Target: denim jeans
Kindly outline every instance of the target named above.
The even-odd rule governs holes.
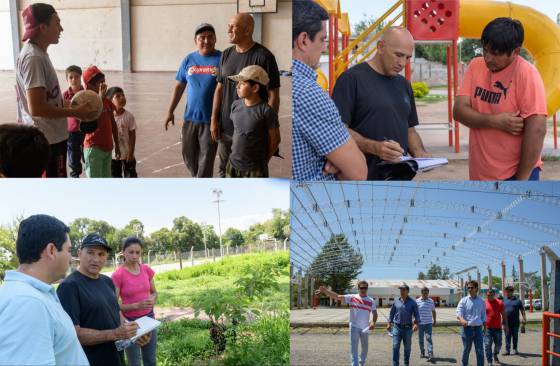
[[[134,344],[125,349],[127,361],[127,366],[156,366],[156,356],[157,334],[157,328],[151,332],[151,338],[149,342],[142,347],[138,346]],[[126,318],[131,322],[137,318]],[[153,318],[154,314],[152,313],[147,315]]]
[[[493,355],[498,355],[500,351],[502,343],[502,329],[500,328],[495,329],[487,328],[484,337],[484,343],[486,358],[489,363],[493,361]],[[492,344],[494,344],[494,349],[492,349]]]
[[[506,335],[506,339],[505,346],[506,352],[510,352],[510,348],[512,340],[513,338],[513,349],[517,351],[518,342],[519,328],[520,328],[519,324],[513,325],[514,324],[510,324],[508,325],[509,331]]]
[[[468,366],[469,355],[472,347],[473,342],[474,342],[476,358],[477,362],[477,366],[484,366],[484,357],[483,342],[482,325],[477,327],[462,327],[461,332],[461,336],[463,344],[462,365],[464,366]]]
[[[393,340],[393,366],[399,366],[400,351],[400,347],[401,339],[404,347],[404,364],[409,365],[411,350],[412,330],[412,326],[408,326],[404,327],[394,324],[392,328]]]
[[[526,180],[531,181],[539,181],[540,179],[540,175],[541,169],[537,167],[532,170],[530,175],[528,179]],[[515,177],[515,175],[506,180],[509,181],[513,181],[517,180]]]
[[[80,131],[70,132],[67,144],[68,165],[70,168],[70,176],[73,178],[79,178],[83,170],[82,166],[83,154],[84,133]]]
[[[433,356],[433,352],[432,331],[432,325],[431,323],[429,324],[419,325],[419,330],[418,334],[419,338],[419,347],[422,355],[425,355],[424,339],[425,337],[427,342],[428,348],[428,356]]]
[[[351,356],[352,366],[365,365],[366,360],[368,351],[368,339],[369,333],[363,333],[362,329],[355,327],[351,327],[350,331],[351,351]],[[361,354],[358,360],[358,345],[359,341],[361,344]]]

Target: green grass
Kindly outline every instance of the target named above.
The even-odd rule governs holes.
[[[541,161],[560,161],[560,156],[548,155],[543,155],[541,159],[543,160]]]
[[[289,252],[279,252],[277,253],[256,253],[229,257],[215,263],[209,263],[197,266],[171,271],[156,275],[155,280],[158,291],[158,306],[167,307],[187,307],[189,297],[202,290],[209,291],[213,289],[225,289],[233,287],[234,282],[240,272],[247,268],[254,268],[260,265],[276,266],[282,269],[283,273],[278,279],[280,290],[271,291],[265,298],[264,305],[278,305],[288,308],[289,268]]]
[[[435,103],[448,100],[447,99],[447,96],[439,95],[431,95],[429,94],[423,97],[415,98],[415,101],[424,103],[429,104]]]
[[[280,289],[270,291],[261,304],[251,304],[257,306],[269,304],[271,308],[283,310],[261,314],[253,323],[245,323],[229,328],[225,353],[218,356],[214,354],[213,344],[209,336],[210,322],[200,320],[183,320],[165,323],[158,331],[158,345],[157,356],[158,366],[182,365],[187,366],[209,365],[242,366],[289,365],[289,319],[288,302],[289,272],[289,252],[279,252],[277,253],[259,253],[234,256],[216,262],[164,273],[156,275],[155,279],[158,290],[158,306],[186,306],[190,295],[203,291],[221,288],[231,287],[244,269],[265,265],[281,268],[284,273],[279,277]]]

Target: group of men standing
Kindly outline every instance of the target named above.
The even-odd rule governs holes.
[[[430,156],[415,128],[419,123],[415,101],[410,82],[400,74],[414,53],[414,40],[407,28],[389,27],[380,37],[374,57],[343,72],[337,79],[330,97],[316,82],[320,56],[325,50],[327,12],[316,3],[308,0],[293,0],[293,176],[296,181],[319,180],[406,180],[415,176],[384,169],[390,163],[398,163],[402,157],[424,158]],[[546,96],[543,82],[536,68],[519,55],[524,39],[523,25],[518,21],[510,18],[496,18],[487,25],[480,36],[484,57],[476,57],[470,63],[456,97],[453,112],[455,119],[470,129],[469,142],[469,179],[474,180],[538,180],[542,169],[541,153],[546,132]]]
[[[518,354],[518,336],[521,325],[526,323],[526,315],[521,300],[514,296],[514,288],[510,286],[506,287],[506,297],[502,300],[497,299],[497,291],[490,287],[486,292],[487,299],[483,300],[479,295],[478,282],[469,280],[467,287],[469,295],[461,299],[456,310],[457,319],[461,326],[461,338],[463,345],[463,350],[461,362],[463,366],[468,366],[469,356],[474,342],[477,366],[484,366],[484,354],[489,365],[497,365],[499,361],[498,357],[502,344],[502,329],[506,336],[506,349],[503,355]],[[400,295],[392,304],[386,327],[388,333],[392,338],[392,365],[396,366],[400,365],[400,348],[402,343],[404,350],[404,365],[409,366],[412,347],[412,334],[417,331],[421,358],[425,358],[427,362],[435,363],[432,329],[436,324],[436,305],[429,295],[429,287],[421,288],[421,296],[415,299],[409,296],[410,287],[404,283],[399,287]],[[350,309],[350,337],[352,366],[365,366],[368,352],[368,335],[375,329],[378,317],[375,300],[368,295],[368,281],[359,281],[357,285],[359,293],[340,295],[321,285],[315,294],[324,294],[334,300],[348,305]],[[361,352],[357,351],[361,344]],[[521,323],[520,312],[523,318]]]
[[[226,177],[226,167],[231,153],[234,130],[230,114],[233,102],[239,98],[236,91],[236,82],[229,77],[237,75],[247,66],[258,65],[265,70],[269,78],[267,89],[268,103],[278,115],[280,100],[280,75],[275,56],[264,46],[253,40],[254,20],[250,14],[240,12],[230,19],[227,30],[228,40],[233,45],[222,52],[215,48],[216,40],[215,28],[210,24],[203,23],[196,27],[194,39],[197,50],[187,55],[182,62],[176,74],[176,84],[164,124],[166,131],[175,120],[174,112],[184,92],[187,100],[182,127],[182,154],[184,162],[192,177],[212,177],[216,153],[219,158],[218,177]]]

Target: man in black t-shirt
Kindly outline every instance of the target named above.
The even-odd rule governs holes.
[[[261,66],[267,73],[270,79],[268,87],[268,103],[278,114],[280,101],[279,97],[280,75],[275,57],[269,50],[260,44],[253,41],[254,20],[250,14],[240,13],[233,16],[228,25],[228,37],[233,46],[223,51],[220,62],[217,78],[218,83],[214,95],[211,123],[211,133],[214,141],[219,141],[218,152],[219,160],[219,177],[225,177],[227,164],[231,150],[233,131],[233,123],[230,117],[231,109],[233,102],[238,99],[236,91],[236,83],[227,77],[239,74],[245,66],[256,65]]]
[[[368,168],[368,180],[378,180],[384,178],[379,174],[378,164],[382,161],[397,162],[401,156],[409,154],[414,157],[429,157],[415,128],[419,123],[412,89],[409,82],[399,74],[412,54],[415,45],[412,36],[405,28],[392,27],[385,31],[377,45],[377,54],[367,62],[361,63],[344,72],[338,79],[335,85],[332,96],[343,121],[348,127],[349,131],[366,157]]]
[[[100,273],[111,249],[103,238],[97,234],[90,234],[83,239],[79,255],[80,261],[79,268],[64,280],[57,289],[57,294],[64,309],[73,321],[80,342],[91,366],[124,366],[123,352],[116,351],[115,340],[127,339],[136,335],[137,324],[133,322],[125,323],[120,311],[113,282],[110,278]],[[148,343],[150,339],[150,332],[135,343],[142,346]]]

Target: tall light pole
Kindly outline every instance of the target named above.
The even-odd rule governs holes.
[[[206,224],[205,222],[201,222],[202,231],[203,235],[203,241],[205,254],[205,258],[209,257],[208,256],[206,240],[206,233],[205,228],[206,230]]]
[[[220,200],[220,197],[223,193],[221,189],[216,188],[212,190],[212,193],[216,194],[217,199],[212,203],[217,203],[218,213],[218,220],[219,232],[220,252],[221,256],[223,257],[222,233],[221,230],[221,219],[220,206],[220,202],[223,202],[223,200]]]

